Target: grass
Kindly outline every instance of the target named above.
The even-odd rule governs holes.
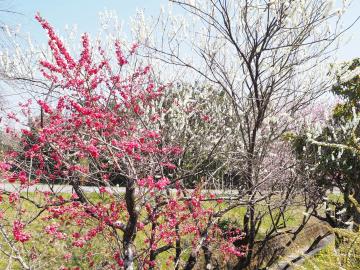
[[[336,236],[336,240],[335,243],[329,245],[314,256],[306,259],[303,265],[297,267],[296,270],[336,270],[340,269],[347,270],[360,270],[360,233],[342,229],[333,229]]]
[[[338,258],[335,255],[334,251],[335,245],[331,244],[322,250],[318,253],[312,258],[307,258],[303,264],[304,265],[299,266],[294,269],[298,270],[320,270],[318,269],[325,270],[339,270]]]
[[[71,250],[72,258],[65,262],[63,257],[69,250],[68,248],[72,246],[72,240],[58,241],[51,241],[51,237],[42,237],[44,227],[53,222],[41,219],[47,214],[42,214],[39,218],[27,226],[26,231],[31,232],[33,238],[28,242],[22,245],[16,244],[23,253],[23,254],[37,256],[33,261],[38,261],[42,263],[41,265],[35,265],[35,269],[57,269],[64,264],[69,267],[80,267],[80,269],[88,269],[90,260],[89,257],[89,252],[93,252],[92,258],[96,264],[106,260],[106,256],[113,257],[108,251],[108,246],[116,246],[106,234],[98,234],[95,239],[91,242],[91,245],[87,245],[82,248],[76,248]],[[290,207],[284,218],[287,228],[295,227],[299,224],[303,216],[302,209],[295,207]],[[227,213],[223,218],[231,221],[242,228],[242,221],[246,211],[245,207],[238,207]],[[1,211],[4,211],[6,218],[15,219],[18,210],[11,208],[5,195],[3,201],[0,205]],[[265,216],[261,225],[257,239],[261,239],[272,225],[271,217]],[[166,257],[175,253],[173,249],[159,255],[160,269],[169,269],[166,265]],[[21,206],[34,216],[39,210],[29,202],[23,201]],[[8,266],[9,260],[4,254],[0,254],[0,269],[4,269]],[[145,237],[144,233],[138,233],[135,239],[136,246],[142,246],[144,242]],[[78,227],[72,226],[64,226],[64,233],[70,235],[78,230]],[[93,202],[99,201],[99,193],[87,194]],[[6,252],[10,252],[10,249],[1,236],[0,243]],[[10,269],[21,269],[19,263],[13,260]],[[88,223],[82,227],[82,231],[86,231],[94,226],[94,224]],[[41,199],[34,194],[27,194],[34,200],[41,204]],[[11,229],[11,224],[3,224],[11,237]],[[190,250],[186,250],[183,255],[184,261],[189,256]],[[266,206],[264,205],[257,206],[259,211],[266,211]],[[65,199],[69,198],[70,194],[61,194]],[[190,239],[184,239],[184,241],[190,242]],[[220,207],[225,207],[225,202]],[[31,218],[28,213],[26,218]],[[71,219],[71,215],[67,218]],[[209,203],[208,207],[212,206]]]
[[[94,260],[103,260],[106,253],[103,243],[108,243],[108,240],[104,238],[102,234],[98,234],[96,241],[92,241],[92,246],[88,245],[83,248],[76,248],[72,250],[72,256],[67,263],[64,259],[64,255],[68,252],[68,247],[72,247],[72,241],[68,239],[61,241],[54,241],[49,237],[43,237],[45,226],[52,224],[52,221],[44,219],[50,212],[45,211],[35,220],[26,226],[26,232],[30,232],[32,236],[31,240],[23,244],[18,243],[16,246],[20,251],[26,260],[30,260],[35,263],[35,269],[58,269],[64,264],[70,265],[74,267],[78,266],[82,269],[86,269],[89,262],[88,253],[96,251],[93,255]],[[9,223],[3,222],[2,224],[9,237],[12,238],[12,221],[16,219],[22,208],[27,210],[22,220],[30,220],[41,211],[31,203],[25,200],[21,200],[20,208],[14,209],[8,202],[8,198],[3,194],[3,201],[0,205],[0,209],[4,214]],[[22,269],[19,263],[14,259],[11,260],[11,267],[7,268],[9,264],[9,258],[4,254],[0,252],[0,269]],[[1,249],[8,253],[12,251],[2,235],[0,235],[0,241]],[[74,226],[63,226],[63,232],[70,235],[79,229]],[[34,193],[30,193],[26,195],[37,203],[41,204],[42,200]],[[80,229],[86,231],[95,225],[88,223]],[[68,194],[61,194],[66,200],[71,196]],[[97,194],[91,195],[91,198],[96,199]],[[36,265],[37,260],[42,265]],[[69,221],[72,216],[68,216]],[[30,259],[31,255],[34,258]]]

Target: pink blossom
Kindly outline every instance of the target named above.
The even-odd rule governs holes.
[[[173,170],[177,168],[177,166],[175,164],[168,162],[164,163],[161,163],[161,165],[169,169]]]
[[[24,223],[18,220],[15,220],[13,223],[13,235],[15,240],[20,242],[24,242],[28,241],[31,237],[31,235],[27,233],[23,232],[23,230],[25,227]]]
[[[52,111],[49,105],[45,102],[41,100],[38,100],[38,103],[44,111],[45,113],[52,114]]]
[[[128,63],[128,62],[123,53],[121,49],[120,43],[118,40],[115,44],[116,51],[116,55],[118,62],[119,65],[122,66]]]
[[[87,147],[87,151],[89,152],[92,157],[97,158],[99,157],[99,152],[96,146],[92,145],[91,145]]]
[[[8,199],[9,199],[9,202],[10,204],[15,203],[19,200],[20,196],[18,192],[11,192]]]
[[[139,46],[139,44],[138,43],[134,43],[131,48],[130,53],[130,54],[134,54]]]
[[[18,177],[18,178],[21,184],[25,184],[27,182],[28,178],[26,172],[23,171],[19,172]]]
[[[170,182],[168,178],[166,177],[162,177],[161,179],[156,182],[155,187],[159,189],[160,190],[164,189]]]

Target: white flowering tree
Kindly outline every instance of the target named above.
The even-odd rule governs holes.
[[[310,127],[302,131],[294,141],[294,145],[302,164],[310,174],[309,176],[315,181],[316,186],[323,189],[322,196],[326,190],[337,187],[344,196],[344,203],[338,203],[334,212],[329,207],[325,217],[317,213],[315,214],[318,218],[326,221],[333,227],[350,227],[354,223],[353,228],[357,230],[360,222],[359,204],[360,200],[360,190],[358,179],[360,172],[359,161],[360,163],[360,127],[359,122],[360,118],[359,103],[359,59],[354,59],[353,61],[343,64],[338,72],[338,78],[337,82],[333,88],[333,93],[340,97],[341,101],[334,107],[332,116],[325,124],[321,130],[315,130]],[[326,196],[323,200],[327,201]]]
[[[342,26],[342,14],[349,5],[349,1],[343,1],[343,6],[335,7],[334,1],[294,0],[283,0],[264,1],[248,0],[198,1],[172,0],[173,10],[169,13],[164,13],[154,21],[148,20],[140,13],[133,31],[148,49],[148,56],[159,60],[166,66],[171,66],[177,69],[178,73],[188,75],[181,78],[185,81],[203,81],[227,95],[233,108],[236,125],[231,128],[234,138],[231,158],[234,170],[241,180],[242,185],[238,187],[239,193],[248,198],[247,211],[243,220],[243,224],[249,251],[246,257],[240,259],[237,268],[247,267],[254,256],[255,239],[264,216],[262,211],[256,207],[255,198],[262,196],[267,197],[269,205],[274,205],[277,210],[282,209],[299,190],[298,178],[293,170],[295,162],[287,145],[279,140],[284,133],[296,127],[296,118],[303,109],[323,93],[329,89],[333,82],[333,76],[327,76],[330,58],[342,33],[347,29]],[[274,221],[274,228],[270,229],[265,239],[269,238],[278,231],[279,224]],[[279,196],[274,200],[273,194],[278,192]],[[173,15],[179,10],[178,15]]]

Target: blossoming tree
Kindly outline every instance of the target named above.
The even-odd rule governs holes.
[[[295,136],[293,142],[300,161],[302,169],[306,168],[307,173],[302,172],[301,174],[308,174],[317,187],[322,190],[321,197],[321,201],[326,203],[328,207],[324,217],[321,212],[314,215],[321,220],[327,221],[332,227],[352,227],[357,230],[360,222],[360,212],[358,207],[360,200],[360,190],[358,181],[359,173],[359,158],[360,154],[359,147],[359,97],[359,69],[360,63],[359,59],[354,59],[352,62],[342,64],[341,68],[337,73],[337,82],[332,89],[333,93],[342,99],[334,108],[330,119],[324,123],[323,127],[317,130],[312,127],[305,128]],[[335,203],[335,211],[331,209],[325,193],[335,187],[344,195],[344,203]]]
[[[41,120],[30,128],[24,128],[19,135],[16,130],[8,128],[8,132],[22,145],[7,152],[1,165],[2,175],[13,187],[12,191],[2,190],[1,232],[4,243],[1,248],[10,266],[13,260],[24,269],[43,268],[59,266],[63,269],[74,266],[89,268],[116,269],[151,269],[166,264],[178,269],[191,269],[201,260],[210,267],[220,259],[212,257],[212,250],[216,248],[220,257],[227,259],[231,256],[242,256],[245,251],[243,247],[233,244],[243,236],[238,230],[222,230],[218,225],[219,219],[229,211],[239,206],[238,201],[224,205],[217,195],[203,192],[200,187],[190,190],[184,189],[181,179],[177,178],[177,162],[184,149],[175,141],[163,141],[162,132],[157,122],[162,110],[155,107],[167,86],[156,83],[152,75],[151,66],[130,67],[129,62],[135,60],[136,44],[126,53],[118,40],[114,44],[114,58],[98,44],[92,45],[87,34],[82,35],[82,48],[78,60],[72,55],[47,21],[37,14],[36,18],[47,32],[52,56],[52,60],[42,60],[40,72],[52,87],[45,99],[34,100],[42,109]],[[124,189],[113,186],[110,178],[114,175],[124,180]],[[68,193],[54,185],[59,181],[72,187],[72,192]],[[30,101],[21,105],[26,116],[31,115]],[[93,185],[97,192],[86,192],[84,185]],[[47,257],[52,248],[56,249],[54,261]],[[37,188],[39,183],[45,183],[48,187],[45,192]],[[9,118],[17,121],[18,115],[9,113]],[[199,259],[204,253],[204,260]]]
[[[342,26],[342,14],[350,3],[346,0],[336,9],[332,0],[268,0],[260,1],[252,0],[224,1],[205,0],[170,0],[172,4],[183,12],[174,15],[174,11],[163,14],[154,20],[148,19],[140,13],[133,29],[139,39],[147,48],[148,56],[157,59],[161,59],[164,65],[184,70],[183,81],[194,80],[185,74],[196,74],[197,81],[209,83],[213,88],[227,95],[233,108],[235,123],[228,132],[234,134],[234,146],[227,160],[232,160],[232,169],[241,179],[242,184],[238,189],[248,200],[246,213],[243,217],[243,224],[249,251],[238,263],[239,270],[248,267],[256,254],[255,250],[258,228],[266,215],[258,202],[254,203],[252,199],[262,196],[267,198],[267,204],[272,205],[278,210],[289,204],[289,200],[301,194],[301,185],[297,174],[293,172],[296,162],[289,146],[280,139],[297,124],[299,114],[318,97],[331,87],[334,77],[327,76],[331,55],[337,47],[339,38],[345,30]],[[282,223],[274,222],[273,228],[269,230],[263,240],[264,242],[276,235]],[[283,160],[286,155],[286,162],[271,162]]]

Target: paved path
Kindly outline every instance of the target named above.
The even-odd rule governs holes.
[[[22,191],[35,192],[35,191],[48,192],[52,192],[73,193],[73,187],[70,185],[51,185],[41,184],[38,184],[31,186],[26,189],[22,189]],[[16,184],[4,183],[0,183],[0,190],[11,192],[19,191],[20,185]],[[90,186],[83,186],[81,187],[83,191],[88,193],[95,192],[99,192],[99,188],[98,187]],[[116,191],[121,193],[125,192],[125,188],[123,187],[111,187]]]
[[[73,187],[70,185],[55,185],[39,184],[31,186],[26,189],[22,189],[21,192],[33,192],[38,191],[45,192],[68,193],[74,193]],[[219,195],[222,195],[227,198],[235,197],[238,195],[237,190],[205,190],[202,192],[207,193],[207,192]],[[0,183],[0,191],[3,190],[8,192],[12,192],[19,191],[20,185],[18,184]],[[94,186],[81,186],[82,190],[87,193],[99,193],[99,188]],[[125,193],[125,187],[112,186],[111,189],[113,192],[120,193]],[[176,192],[175,188],[173,191],[171,192]],[[192,191],[190,188],[188,191]]]
[[[328,246],[329,244],[334,243],[335,239],[335,235],[331,233],[327,235],[324,235],[322,239],[309,250],[304,250],[302,254],[296,253],[287,256],[286,259],[277,263],[272,267],[269,269],[274,270],[290,270],[300,266],[305,262],[305,260],[312,257]]]

